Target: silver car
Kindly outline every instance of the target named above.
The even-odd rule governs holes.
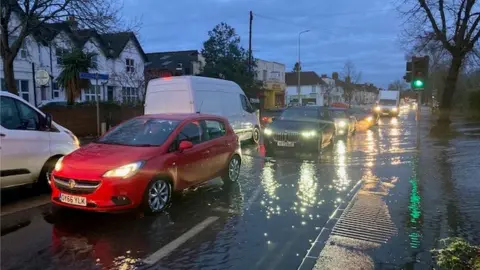
[[[354,135],[356,131],[356,128],[357,120],[355,116],[349,114],[348,110],[343,108],[331,108],[330,110],[333,118],[335,122],[336,131],[336,135],[339,136],[345,136]]]

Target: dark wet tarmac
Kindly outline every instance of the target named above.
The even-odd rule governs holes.
[[[402,114],[397,120],[384,119],[379,126],[357,134],[346,141],[339,141],[324,151],[320,157],[297,156],[289,153],[273,158],[264,158],[261,150],[251,146],[245,146],[242,173],[238,184],[228,186],[216,179],[197,189],[187,191],[177,198],[166,213],[155,216],[144,216],[138,213],[114,214],[100,214],[54,208],[49,205],[34,208],[2,217],[1,269],[120,269],[150,268],[155,269],[297,269],[317,235],[335,209],[347,196],[358,181],[374,168],[381,173],[385,164],[401,164],[411,161],[416,150],[414,129],[415,125],[414,114]],[[185,239],[182,243],[159,257],[159,261],[151,267],[142,261],[178,239]],[[190,237],[188,231],[212,216],[215,221]],[[408,179],[412,172],[408,170],[400,170],[390,174],[399,178],[404,173]],[[11,230],[3,230],[5,223],[12,224]]]

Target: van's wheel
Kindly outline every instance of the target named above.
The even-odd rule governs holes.
[[[234,155],[229,162],[222,176],[222,180],[226,183],[232,183],[237,181],[239,177],[240,173],[241,161],[239,156],[238,155]]]
[[[47,192],[51,190],[50,182],[51,176],[51,174],[53,171],[56,163],[60,157],[56,157],[58,158],[52,158],[47,161],[44,165],[41,171],[37,182],[35,183],[34,188],[39,190],[43,192]]]
[[[142,206],[145,213],[150,214],[158,213],[164,211],[170,203],[172,196],[172,186],[171,182],[165,179],[159,178],[160,179],[155,179],[150,182],[147,187],[144,193],[143,203]]]
[[[251,142],[257,144],[259,143],[260,137],[260,129],[257,127],[255,127],[252,134]]]

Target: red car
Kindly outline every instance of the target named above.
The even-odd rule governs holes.
[[[161,115],[146,115],[131,119],[115,127],[97,141],[75,151],[58,161],[52,174],[52,192],[51,199],[54,204],[66,207],[103,212],[131,209],[141,207],[147,212],[160,212],[167,207],[172,197],[172,192],[179,191],[217,177],[221,176],[224,182],[235,182],[240,175],[241,155],[240,141],[225,118],[202,114],[163,114]]]

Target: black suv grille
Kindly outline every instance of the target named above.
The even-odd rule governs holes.
[[[274,140],[277,141],[282,141],[295,142],[299,141],[300,135],[300,133],[298,132],[284,132],[282,133],[275,133],[273,136]]]

